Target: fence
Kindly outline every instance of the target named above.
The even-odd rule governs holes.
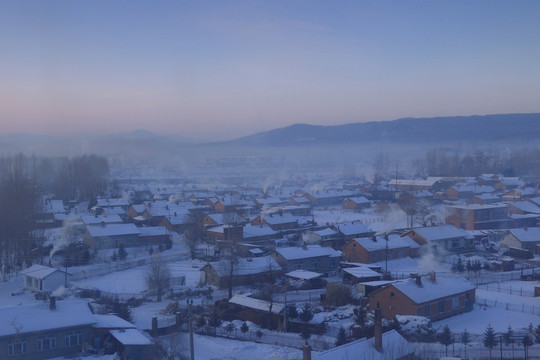
[[[488,284],[478,285],[478,288],[490,291],[494,291],[499,292],[522,296],[530,297],[534,297],[534,291],[530,289],[523,289],[523,287],[515,287],[517,286],[512,287],[511,285],[505,286],[498,283],[496,284],[490,283]]]
[[[481,285],[500,282],[516,280],[521,280],[523,276],[528,276],[533,277],[539,273],[534,267],[529,269],[525,269],[506,272],[487,273],[481,274],[469,273],[465,273],[462,275],[475,285]]]
[[[448,348],[448,356],[458,357],[461,359],[525,359],[525,349],[520,345],[516,343],[513,348],[510,346],[503,345],[501,350],[500,344],[491,350],[491,356],[489,349],[482,347],[469,347],[466,351],[456,343],[454,351],[451,344]],[[416,349],[416,354],[420,359],[427,360],[437,360],[445,356],[446,352],[444,348],[439,345],[425,344],[413,344]],[[528,360],[535,360],[540,359],[540,346],[534,345],[528,348]]]
[[[68,268],[68,272],[72,275],[71,279],[74,281],[86,279],[90,277],[102,276],[114,272],[126,270],[145,265],[151,263],[151,257],[144,257],[146,258],[131,259],[123,261],[106,263],[79,267]],[[178,261],[187,259],[190,255],[182,254],[172,254],[168,255],[161,255],[162,259],[166,262]]]
[[[514,304],[503,302],[496,300],[485,299],[476,297],[476,304],[489,307],[499,308],[507,310],[533,314],[540,315],[540,302],[538,306],[533,305],[519,304]]]

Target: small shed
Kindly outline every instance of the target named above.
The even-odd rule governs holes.
[[[151,359],[152,357],[153,342],[149,335],[137,329],[130,328],[132,329],[127,329],[111,330],[110,334],[116,341],[120,350],[121,358],[123,360],[142,360]]]
[[[53,291],[64,285],[69,284],[71,274],[67,273],[66,271],[46,266],[36,264],[21,272],[24,277],[24,288],[29,290],[38,292],[43,291]]]

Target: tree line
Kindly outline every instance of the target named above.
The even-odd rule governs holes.
[[[4,276],[19,267],[25,262],[30,263],[32,258],[38,256],[36,252],[40,238],[38,229],[41,221],[45,220],[44,212],[45,194],[51,194],[53,199],[84,201],[95,202],[97,197],[105,193],[109,180],[109,166],[106,159],[95,155],[85,155],[68,158],[45,158],[29,157],[22,154],[0,156],[0,269]]]
[[[452,177],[457,176],[469,177],[476,176],[487,173],[502,174],[509,177],[514,176],[531,176],[540,177],[540,148],[527,148],[516,150],[503,152],[498,149],[488,150],[490,151],[478,150],[464,153],[454,152],[440,148],[428,151],[423,159],[417,159],[413,161],[413,166],[416,174],[422,176],[448,176]]]

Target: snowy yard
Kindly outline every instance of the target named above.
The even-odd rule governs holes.
[[[514,311],[508,311],[500,308],[484,307],[479,305],[475,305],[472,311],[441,320],[432,324],[435,329],[448,325],[452,332],[459,333],[466,329],[472,334],[482,334],[490,324],[496,332],[505,332],[509,325],[516,329],[524,329],[528,327],[531,322],[535,326],[540,324],[540,316]]]

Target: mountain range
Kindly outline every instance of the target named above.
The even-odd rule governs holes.
[[[163,136],[141,129],[123,133],[98,136],[73,136],[67,137],[24,134],[12,134],[0,135],[0,153],[24,152],[28,154],[45,155],[75,155],[85,153],[96,153],[104,155],[124,155],[129,156],[146,152],[174,151],[180,147],[189,147],[194,146],[210,148],[217,145],[223,148],[240,146],[255,147],[272,147],[347,144],[434,144],[457,142],[518,142],[528,143],[535,140],[540,140],[540,113],[529,114],[504,114],[446,117],[420,118],[403,118],[391,121],[369,122],[329,126],[298,124],[259,133],[228,141],[198,144],[193,140],[181,137]]]
[[[343,124],[345,125],[326,126],[302,124],[297,124],[244,137],[228,142],[233,144],[254,146],[258,145],[271,146],[297,145],[315,143],[322,144],[341,143],[374,143],[378,142],[407,143],[440,143],[462,141],[481,141],[485,142],[500,141],[523,141],[540,139],[540,114],[535,112],[530,114],[501,114],[477,116],[438,117],[430,118],[402,118],[397,120],[389,121]]]

